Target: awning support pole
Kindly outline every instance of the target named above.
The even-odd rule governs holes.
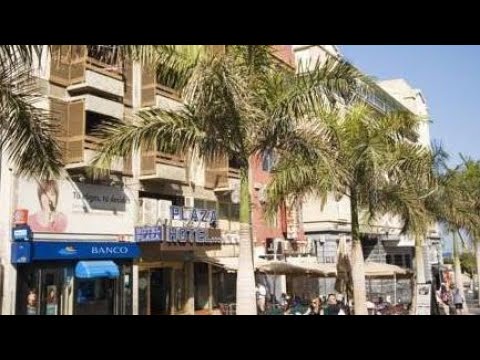
[[[397,302],[397,284],[396,273],[393,274],[394,288],[394,303],[396,306]]]

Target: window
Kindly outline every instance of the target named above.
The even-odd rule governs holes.
[[[402,267],[403,267],[403,256],[401,255],[394,255],[394,265],[396,265]]]
[[[230,220],[233,221],[239,221],[240,219],[240,204],[231,204]]]
[[[334,240],[328,240],[324,242],[318,241],[316,241],[316,248],[318,261],[321,263],[335,263],[336,261],[337,249],[337,242]]]
[[[224,220],[229,220],[229,214],[230,204],[228,203],[220,202],[219,205],[218,218]]]
[[[194,199],[194,207],[197,209],[216,210],[217,208],[217,204],[215,201],[211,201],[202,199]]]
[[[239,159],[235,158],[230,158],[229,161],[229,168],[233,168],[237,169],[241,168],[241,161]]]
[[[95,136],[100,126],[105,125],[110,125],[119,124],[119,120],[115,119],[115,118],[90,111],[86,111],[86,122],[85,127],[86,125],[85,131],[86,135]]]
[[[411,255],[407,254],[405,254],[404,259],[404,263],[406,268],[410,268],[410,269],[412,268],[412,264]]]
[[[262,170],[265,171],[270,172],[274,166],[275,158],[274,153],[270,151],[266,151],[262,153]]]
[[[235,221],[239,221],[240,215],[240,205],[227,202],[219,202],[218,218],[224,220]]]
[[[388,264],[392,264],[392,255],[387,254],[386,257],[386,263]]]

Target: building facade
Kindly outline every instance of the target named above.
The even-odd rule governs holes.
[[[210,313],[222,303],[234,303],[236,276],[215,265],[209,259],[225,257],[231,259],[238,258],[239,222],[239,172],[234,159],[220,159],[215,162],[201,161],[186,154],[162,154],[154,148],[143,149],[125,158],[116,159],[107,175],[94,179],[89,172],[90,162],[97,152],[101,141],[96,135],[95,128],[103,121],[134,121],[132,115],[142,109],[153,107],[176,109],[182,105],[181,89],[160,79],[156,71],[139,64],[119,61],[113,65],[103,60],[110,50],[96,46],[63,45],[44,52],[41,59],[36,59],[32,71],[41,93],[42,100],[39,106],[49,111],[63,125],[59,140],[64,154],[65,176],[54,181],[42,182],[18,177],[2,153],[0,198],[2,202],[0,226],[0,240],[2,314],[179,314]],[[263,254],[273,238],[303,239],[298,219],[287,224],[287,215],[292,219],[292,210],[269,225],[263,219],[263,192],[272,164],[272,157],[267,154],[251,159],[254,242]],[[182,236],[167,242],[173,228],[182,228],[188,221],[182,218],[172,219],[172,207],[180,209],[204,209],[215,216],[215,227],[205,229],[207,237],[215,241],[190,241]],[[15,224],[14,213],[19,209],[28,211],[28,224],[32,231],[32,242],[15,241],[13,229],[22,230],[24,224]],[[135,229],[148,227],[158,229],[159,225],[169,230],[164,233],[164,242],[137,241]],[[287,66],[293,67],[294,58],[290,45],[273,45],[273,55]]]

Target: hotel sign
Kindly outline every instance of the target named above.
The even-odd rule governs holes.
[[[219,229],[216,229],[216,223],[217,219],[215,210],[211,210],[171,206],[170,211],[170,221],[183,222],[183,226],[162,225],[152,226],[143,226],[135,228],[135,242],[185,243],[206,244],[221,243],[221,233]]]

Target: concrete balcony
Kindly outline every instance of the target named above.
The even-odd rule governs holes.
[[[86,95],[76,96],[71,98],[70,101],[83,100],[84,104],[84,110],[108,116],[114,118],[119,119],[123,119],[124,115],[124,107],[123,103],[115,101],[94,95],[90,94],[84,94]]]
[[[105,69],[105,67],[90,67],[88,62],[87,67],[83,78],[81,82],[68,86],[67,91],[71,94],[84,94],[88,93],[109,96],[115,96],[121,98],[124,96],[124,85],[121,74],[117,72],[113,72]]]
[[[85,168],[90,166],[93,159],[97,153],[102,143],[102,139],[91,136],[86,135],[82,136],[72,137],[65,139],[58,139],[65,144],[66,151],[64,152],[65,156],[65,169],[72,169]],[[114,160],[109,170],[116,173],[121,173],[128,176],[132,175],[132,168],[131,159],[124,159],[120,157]]]
[[[187,175],[185,159],[184,157],[175,155],[162,153],[157,151],[143,152],[142,151],[141,164],[140,180],[148,181],[148,180],[152,181],[167,180],[182,183],[187,183]]]

